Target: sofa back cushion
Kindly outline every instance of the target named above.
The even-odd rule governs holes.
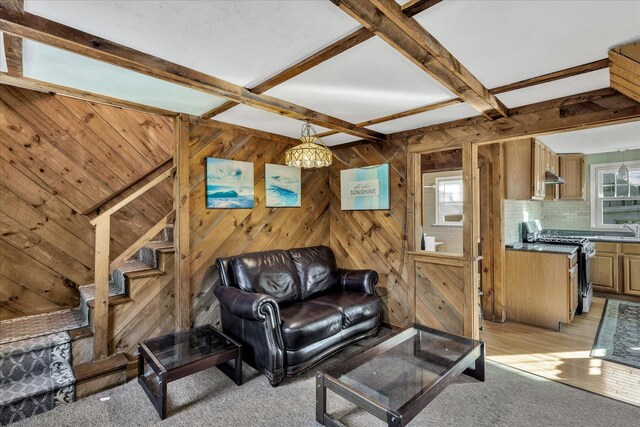
[[[300,248],[288,250],[299,276],[301,287],[301,299],[305,300],[313,295],[324,291],[334,286],[337,280],[337,266],[334,254],[330,248],[323,246]]]
[[[274,298],[278,303],[300,300],[301,293],[298,273],[288,253],[283,250],[261,252],[245,254],[232,258],[231,266],[236,284],[241,289],[248,292],[261,293],[267,294]]]

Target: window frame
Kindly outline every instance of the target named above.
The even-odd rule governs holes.
[[[434,226],[442,226],[463,227],[463,221],[440,221],[440,182],[459,182],[462,189],[462,200],[459,202],[441,202],[445,204],[450,203],[460,203],[462,207],[462,210],[464,210],[464,201],[463,196],[464,190],[463,175],[458,175],[454,176],[440,177],[435,178],[435,222]],[[460,212],[460,216],[464,213]]]
[[[636,169],[640,170],[640,160],[635,160],[631,161],[623,161],[608,163],[594,164],[590,165],[590,196],[591,228],[602,230],[613,230],[617,231],[625,229],[623,224],[602,224],[603,215],[602,208],[602,202],[606,200],[640,200],[640,196],[620,197],[605,197],[601,195],[602,184],[600,186],[600,178],[601,174],[611,171],[617,171],[623,163],[631,170]]]

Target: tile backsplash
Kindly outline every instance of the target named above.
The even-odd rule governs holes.
[[[522,240],[521,229],[521,223],[525,221],[533,220],[542,218],[542,209],[540,201],[505,200],[504,201],[504,218],[503,222],[505,243],[510,243],[520,241]]]
[[[561,201],[559,202],[541,202],[541,221],[544,228],[572,230],[590,230],[590,203],[586,201]]]

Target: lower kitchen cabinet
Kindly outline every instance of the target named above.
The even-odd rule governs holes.
[[[609,242],[595,242],[596,254],[591,260],[590,266],[593,289],[596,291],[616,293],[623,293],[627,295],[640,296],[640,244],[634,243],[627,243],[621,244]]]
[[[634,295],[640,296],[640,255],[629,255],[625,254],[623,262],[624,280],[624,290],[625,294]]]
[[[619,283],[619,257],[617,253],[607,253],[597,252],[595,256],[591,260],[590,269],[591,267],[591,276],[593,288],[594,290],[606,292],[620,292]]]
[[[570,255],[557,253],[535,252],[506,249],[505,253],[506,309],[507,320],[555,330],[560,330],[560,323],[568,324],[572,321],[578,304],[578,275],[577,254]]]

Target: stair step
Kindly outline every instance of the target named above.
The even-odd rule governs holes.
[[[88,320],[84,312],[80,306],[75,308],[60,310],[52,312],[0,321],[0,344],[16,341],[24,340],[45,335],[81,328],[88,326]]]
[[[135,279],[162,275],[165,273],[164,272],[158,269],[146,269],[148,270],[139,271],[128,273],[127,272],[127,276],[131,279]]]
[[[109,305],[109,306],[113,306],[127,303],[133,300],[126,295],[116,295],[118,296],[110,297],[108,301]],[[93,309],[95,305],[95,299],[94,299],[87,301],[87,304]]]
[[[143,246],[153,249],[160,250],[173,249],[174,247],[173,242],[169,241],[160,240],[158,241],[150,241],[146,244]]]
[[[51,369],[39,374],[29,375],[19,381],[0,385],[0,425],[6,425],[52,409],[62,403],[67,403],[75,400],[75,378],[70,364],[66,361],[60,361],[52,365]]]
[[[66,360],[60,358],[69,355],[71,349],[70,344],[70,336],[66,332],[62,332],[35,338],[3,344],[0,348],[0,387],[13,382],[21,382],[29,376],[33,376],[42,374],[46,372],[50,372],[55,363]],[[54,354],[54,349],[56,349],[57,354]]]
[[[146,270],[152,268],[147,264],[138,260],[129,260],[124,262],[122,266],[120,266],[117,270],[121,271],[122,273],[127,274],[134,272]]]
[[[50,348],[70,341],[69,335],[65,332],[59,332],[43,336],[35,337],[22,340],[5,343],[0,345],[0,363],[3,358],[36,351],[46,348]]]

